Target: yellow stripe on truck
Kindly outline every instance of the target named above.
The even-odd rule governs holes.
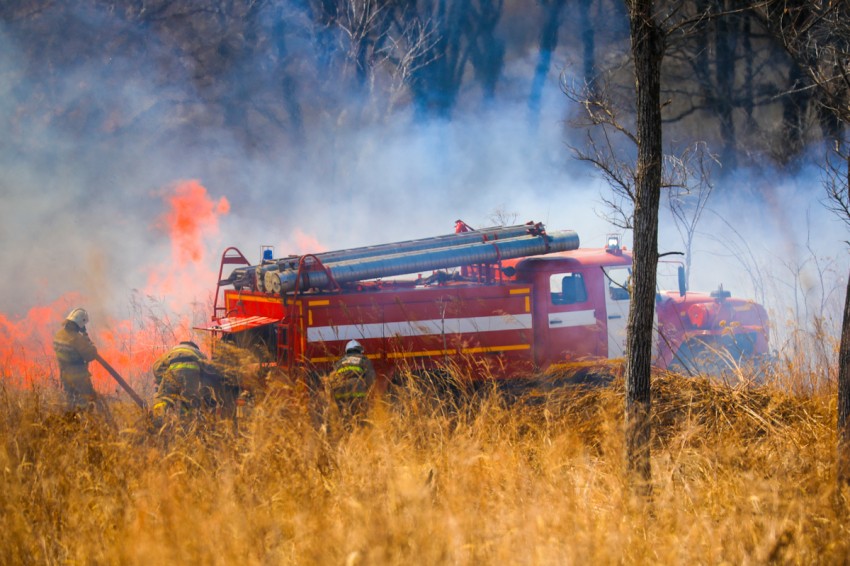
[[[493,352],[512,351],[525,350],[531,349],[529,344],[518,344],[516,345],[492,346],[485,347],[465,348],[462,351],[463,354],[488,353]]]

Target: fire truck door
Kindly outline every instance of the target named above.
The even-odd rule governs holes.
[[[541,341],[544,348],[538,350],[538,363],[542,365],[570,360],[599,356],[599,344],[601,337],[600,326],[597,322],[593,298],[589,293],[589,289],[582,271],[556,273],[549,275],[549,296],[540,301],[546,305],[546,311],[541,321],[541,326],[545,333],[545,338]]]
[[[631,273],[631,267],[607,267],[603,268],[605,275],[604,281],[605,287],[605,300],[606,306],[608,358],[617,358],[625,356],[626,340],[626,330],[630,305],[630,292],[629,288]]]

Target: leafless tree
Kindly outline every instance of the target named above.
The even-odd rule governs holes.
[[[656,12],[657,5],[654,0],[627,0],[635,78],[637,157],[634,178],[633,297],[631,304],[627,328],[626,367],[626,429],[627,461],[636,481],[648,490],[651,480],[650,445],[650,428],[652,344],[658,257],[658,215],[662,178],[662,166],[661,69],[667,38],[663,16]]]
[[[850,123],[850,3],[839,0],[769,0],[758,6],[757,12],[781,41],[788,52],[807,74],[815,91],[821,112],[828,117],[827,122],[832,124],[831,132],[832,145],[825,160],[824,179],[827,206],[850,228],[850,156],[848,152],[847,128]],[[850,484],[850,277],[848,277],[839,351],[838,386],[838,417],[837,476],[840,484]]]
[[[518,213],[509,210],[503,205],[499,205],[491,211],[487,219],[495,225],[499,225],[508,226],[517,223]]]
[[[632,482],[642,493],[649,493],[651,484],[650,435],[652,341],[658,255],[658,217],[663,167],[661,107],[661,66],[665,50],[667,32],[653,0],[626,0],[631,38],[631,59],[635,81],[634,124],[618,102],[603,74],[597,83],[584,89],[566,87],[565,91],[583,110],[584,125],[590,126],[586,133],[586,149],[574,149],[578,158],[593,163],[613,188],[613,198],[607,202],[614,215],[610,220],[620,227],[633,229],[633,290],[627,329],[626,360],[626,460]],[[625,149],[621,149],[620,137],[630,142]]]
[[[436,27],[429,18],[424,19],[414,10],[406,9],[403,3],[386,0],[315,0],[311,3],[313,16],[323,29],[338,39],[337,44],[331,51],[339,53],[338,62],[340,69],[337,80],[344,80],[373,105],[373,119],[389,115],[409,87],[415,73],[432,62],[435,56],[433,50],[439,39]],[[358,104],[358,108],[367,108],[367,104]],[[384,107],[377,106],[384,101]]]
[[[758,255],[751,245],[748,239],[740,232],[740,228],[715,211],[707,210],[707,212],[713,215],[715,220],[725,227],[717,234],[707,236],[720,244],[719,249],[725,250],[725,256],[737,262],[748,275],[754,290],[754,299],[761,304],[765,304],[767,295],[766,290],[766,276],[762,271],[762,267],[759,262]]]
[[[704,142],[698,142],[688,149],[679,157],[668,155],[665,160],[667,172],[666,178],[670,179],[666,184],[668,189],[666,194],[668,205],[685,248],[686,286],[688,288],[692,264],[693,253],[693,245],[698,225],[714,188],[711,178],[712,168],[719,163],[717,157],[710,152]]]
[[[701,147],[685,152],[681,157],[665,159],[662,138],[663,134],[662,109],[669,103],[661,98],[661,71],[664,57],[672,45],[692,37],[706,19],[725,16],[720,12],[704,13],[693,3],[681,1],[645,0],[627,0],[626,5],[629,18],[634,85],[634,113],[622,111],[625,100],[608,79],[611,73],[599,72],[593,86],[585,84],[583,89],[567,86],[564,90],[582,109],[583,126],[587,126],[585,149],[574,149],[578,158],[593,163],[613,188],[613,198],[606,201],[613,216],[609,220],[619,226],[633,229],[633,289],[627,331],[626,358],[626,432],[627,462],[633,482],[645,493],[651,491],[650,436],[652,344],[658,258],[658,221],[661,192],[664,187],[675,187],[674,206],[685,235],[692,238],[710,192],[709,163],[714,160]],[[689,190],[698,195],[697,203],[688,209],[682,198]]]
[[[384,64],[389,67],[389,75],[390,79],[387,113],[391,113],[402,97],[407,92],[411,82],[418,70],[433,62],[435,56],[433,49],[437,39],[435,29],[429,20],[423,20],[417,17],[404,22],[398,32],[387,39],[388,46],[384,54]]]
[[[539,42],[538,59],[532,83],[528,102],[529,110],[529,117],[533,127],[536,128],[539,117],[543,88],[550,70],[552,55],[558,43],[558,32],[560,28],[561,14],[566,0],[542,0],[541,4],[544,14],[539,36]],[[588,8],[589,0],[582,0],[580,6],[582,19],[586,19]],[[593,29],[589,24],[585,28],[592,38]]]
[[[570,146],[576,159],[593,164],[612,189],[611,195],[600,195],[605,207],[605,219],[613,225],[626,230],[633,229],[633,210],[635,198],[635,149],[638,143],[634,127],[633,114],[625,109],[632,101],[619,96],[608,77],[618,70],[609,69],[599,75],[592,85],[582,80],[571,80],[568,74],[562,74],[562,90],[581,110],[570,125],[585,131],[584,146]]]
[[[833,147],[827,156],[825,169],[826,207],[844,222],[845,226],[850,230],[850,191],[848,191],[848,178],[850,178],[850,156],[846,149],[846,145],[836,141]]]

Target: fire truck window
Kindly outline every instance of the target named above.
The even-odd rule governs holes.
[[[621,268],[617,269],[607,269],[606,274],[610,299],[616,301],[627,301],[631,298],[629,290],[630,282],[631,270],[627,268]]]
[[[581,303],[587,301],[587,292],[582,274],[578,273],[563,273],[550,276],[550,290],[552,303],[556,305],[567,305]]]

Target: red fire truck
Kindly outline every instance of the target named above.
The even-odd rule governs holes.
[[[630,298],[631,254],[612,236],[604,248],[580,248],[578,235],[572,231],[548,233],[539,222],[475,230],[458,220],[455,233],[444,236],[315,254],[274,258],[271,248],[265,246],[261,263],[252,264],[237,248],[229,248],[223,252],[211,324],[205,328],[217,337],[262,351],[267,360],[285,368],[324,373],[342,354],[347,341],[360,341],[379,372],[387,375],[400,369],[431,370],[457,368],[477,377],[523,377],[559,364],[581,364],[623,357]],[[687,372],[699,370],[702,363],[743,363],[768,353],[768,319],[764,307],[749,300],[732,298],[727,290],[701,294],[684,289],[684,268],[678,267],[678,290],[657,292],[655,365]],[[226,279],[222,279],[227,265],[236,266]]]

